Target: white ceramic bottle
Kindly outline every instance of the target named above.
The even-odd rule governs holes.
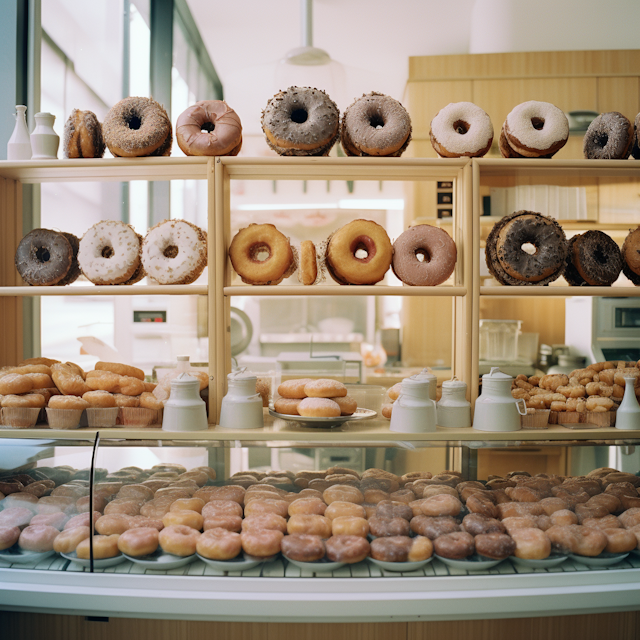
[[[401,392],[394,404],[390,425],[390,430],[395,432],[412,433],[420,433],[436,431],[437,416],[435,403],[430,397],[429,379],[420,379],[419,375],[402,380],[401,387]]]
[[[418,374],[411,376],[411,379],[418,380],[424,380],[428,381],[429,385],[429,396],[431,400],[436,401],[437,395],[437,376],[433,374],[429,368],[423,368],[423,370]]]
[[[448,381],[444,381],[442,385],[442,395],[440,400],[437,404],[437,422],[438,426],[450,428],[465,428],[471,426],[471,407],[470,403],[466,398],[467,386],[465,382],[460,381],[455,377]]]
[[[264,427],[262,397],[256,390],[257,377],[244,369],[228,374],[228,391],[222,401],[220,419],[220,427],[238,429],[252,429]]]
[[[199,394],[200,380],[186,373],[182,373],[171,381],[171,390],[169,399],[166,401],[163,414],[163,430],[177,432],[206,430],[208,426],[205,404]]]
[[[490,373],[482,375],[482,393],[476,400],[473,425],[476,430],[504,432],[520,430],[521,426],[520,415],[526,415],[526,405],[523,399],[515,400],[511,394],[511,385],[514,379],[513,377],[500,371],[499,367],[492,367]]]
[[[23,105],[16,105],[16,112],[15,116],[16,122],[12,135],[7,146],[7,160],[11,161],[22,160],[30,160],[32,156],[31,142],[26,120],[26,113],[27,107]]]
[[[629,430],[640,429],[640,406],[637,399],[634,386],[636,378],[624,376],[625,386],[625,390],[623,399],[616,413],[616,428]]]
[[[36,126],[31,135],[31,145],[33,154],[32,159],[57,159],[57,155],[60,138],[54,131],[53,126],[55,119],[55,115],[45,112],[40,112],[35,115]]]

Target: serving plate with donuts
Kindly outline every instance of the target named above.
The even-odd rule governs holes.
[[[188,565],[197,559],[196,553],[185,557],[167,553],[158,548],[157,552],[144,556],[137,557],[126,554],[122,554],[126,559],[147,569],[164,570],[176,569]]]
[[[515,556],[511,556],[510,559],[513,563],[521,567],[532,569],[543,569],[555,567],[563,563],[570,556],[563,554],[552,554],[548,557],[543,559],[521,558]]]
[[[334,562],[324,558],[318,561],[310,562],[295,560],[286,556],[284,556],[286,560],[301,569],[316,572],[330,572],[338,569],[348,564],[344,562]]]
[[[569,557],[576,562],[578,562],[593,568],[608,567],[617,564],[626,558],[630,553],[613,553],[603,552],[596,556],[586,556],[575,554],[569,554]]]
[[[225,571],[244,571],[254,568],[263,563],[271,560],[275,557],[273,556],[261,559],[242,554],[234,558],[227,560],[217,560],[208,558],[196,553],[197,558],[198,558],[216,570]]]
[[[20,564],[37,563],[55,554],[53,550],[49,551],[39,552],[24,550],[16,544],[9,548],[0,551],[0,560],[14,564]]]
[[[338,427],[349,421],[356,420],[363,420],[375,417],[377,412],[369,409],[357,408],[353,414],[348,416],[324,417],[297,416],[288,414],[281,414],[269,408],[269,414],[274,417],[289,421],[293,421],[302,427],[309,428],[331,428]]]
[[[117,565],[128,559],[121,553],[113,557],[98,559],[94,557],[93,565],[95,569],[102,569]],[[78,558],[76,551],[68,553],[60,553],[61,556],[86,568],[90,568],[90,559],[86,558]]]
[[[466,558],[462,559],[447,558],[436,554],[435,557],[442,562],[452,568],[465,570],[466,571],[487,570],[496,566],[505,559],[493,559],[475,554]]]
[[[367,558],[368,561],[386,571],[399,572],[409,572],[421,569],[433,560],[433,556],[423,560],[417,561],[395,562],[379,560],[372,557]]]

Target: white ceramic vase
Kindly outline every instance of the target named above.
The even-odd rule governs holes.
[[[36,126],[34,130],[31,134],[32,159],[57,159],[57,155],[60,139],[53,129],[53,125],[56,117],[52,114],[44,112],[40,112],[35,115]]]
[[[417,375],[403,380],[401,386],[401,392],[393,406],[393,410],[390,423],[390,431],[408,433],[423,433],[436,431],[437,414],[435,402],[429,397],[429,380]]]
[[[162,430],[177,432],[206,430],[208,426],[205,403],[199,395],[200,381],[186,373],[182,373],[172,380],[170,396],[164,406]]]
[[[226,428],[247,429],[262,428],[264,425],[262,396],[256,392],[257,377],[242,370],[228,374],[228,391],[222,400],[220,418],[220,427]]]
[[[466,428],[471,426],[471,406],[469,402],[466,398],[467,385],[455,377],[451,380],[442,383],[442,395],[440,400],[437,404],[437,408],[438,426],[450,428]]]
[[[32,150],[30,137],[26,121],[26,113],[27,107],[23,105],[16,105],[16,112],[15,116],[16,122],[12,135],[7,146],[7,160],[11,161],[22,160],[30,160],[32,156]]]
[[[631,430],[640,429],[640,406],[634,390],[635,377],[625,377],[625,390],[623,399],[616,413],[616,422],[615,427],[619,429]]]

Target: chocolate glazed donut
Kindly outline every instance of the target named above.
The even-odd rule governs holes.
[[[54,285],[61,281],[68,274],[73,262],[73,249],[68,239],[61,233],[46,229],[35,229],[25,236],[19,244],[15,256],[16,269],[24,281],[31,285]]]
[[[569,249],[567,257],[567,266],[565,270],[565,277],[572,286],[590,285],[595,286],[609,286],[616,281],[623,267],[623,261],[619,247],[607,234],[596,230],[590,230],[583,234],[575,236],[568,242]]]

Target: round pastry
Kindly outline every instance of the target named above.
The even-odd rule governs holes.
[[[80,241],[78,256],[78,263],[84,275],[92,282],[97,285],[118,284],[127,282],[138,268],[140,263],[140,244],[138,235],[131,226],[119,221],[101,221],[94,225],[85,233]]]
[[[322,499],[314,498],[303,498],[292,501],[289,505],[288,510],[289,516],[298,515],[324,515],[327,508],[327,506]]]
[[[210,502],[216,500],[228,500],[236,502],[240,505],[244,505],[245,488],[235,485],[225,485],[227,486],[211,487],[204,487],[193,494],[193,497],[200,497],[207,502]]]
[[[490,518],[480,514],[472,513],[467,515],[463,518],[461,526],[463,530],[475,536],[482,534],[499,533],[504,533],[506,529],[504,525],[498,520],[494,518]]]
[[[621,253],[623,261],[623,272],[627,278],[631,280],[634,285],[640,286],[640,226],[634,230],[631,230],[627,236],[622,247]]]
[[[161,284],[190,284],[196,280],[207,265],[207,233],[195,225],[185,220],[165,220],[150,228],[143,241],[141,257],[144,269],[151,278]]]
[[[298,411],[298,406],[302,399],[277,398],[274,403],[274,410],[275,412],[287,415],[300,415]]]
[[[569,126],[567,118],[562,110],[548,102],[529,101],[516,106],[507,116],[504,125],[504,132],[510,147],[522,156],[534,158],[554,154],[566,144],[569,133]]]
[[[263,285],[275,285],[291,275],[295,269],[295,262],[289,239],[271,224],[252,224],[240,230],[234,237],[229,248],[229,256],[234,269],[246,284]]]
[[[516,549],[516,542],[508,535],[504,533],[495,532],[493,533],[484,533],[475,536],[474,540],[476,552],[482,556],[497,560],[501,560],[513,555]]]
[[[618,528],[610,528],[602,530],[607,538],[607,545],[604,551],[608,553],[625,553],[637,549],[638,541],[634,532]]]
[[[299,279],[303,285],[313,285],[316,281],[318,272],[317,267],[317,263],[316,248],[313,242],[306,240],[301,243],[300,252]]]
[[[364,501],[364,496],[362,492],[355,487],[348,485],[333,485],[325,490],[323,493],[323,498],[326,504],[330,506],[333,502],[344,502],[358,504],[362,504]]]
[[[90,530],[88,526],[80,526],[62,531],[55,539],[53,543],[53,550],[59,553],[71,553],[75,551],[79,543],[83,540],[88,539],[91,534]]]
[[[170,156],[172,140],[172,129],[171,122],[164,108],[151,98],[139,97],[130,97],[122,100],[109,110],[103,124],[103,134],[108,148],[115,157]]]
[[[378,537],[397,536],[408,536],[410,532],[410,528],[409,521],[402,517],[385,518],[375,515],[368,519],[369,527],[371,535]]]
[[[0,513],[0,527],[16,527],[23,528],[28,525],[34,514],[32,510],[28,508],[20,506],[21,507],[5,507]]]
[[[282,532],[275,530],[266,530],[254,530],[244,531],[240,534],[241,538],[242,547],[245,553],[255,558],[265,558],[270,557],[280,552],[281,548],[281,543],[284,537]]]
[[[413,562],[426,560],[432,556],[433,552],[433,543],[427,538],[420,536],[413,538],[406,536],[391,536],[393,537],[377,538],[371,542],[371,557],[378,560],[388,562]]]
[[[153,554],[157,549],[159,545],[159,533],[157,529],[152,527],[140,527],[131,529],[122,533],[117,540],[118,549],[123,553],[130,556],[137,557]]]
[[[105,150],[105,144],[102,131],[102,126],[93,112],[73,109],[64,127],[63,146],[63,157],[72,159],[77,158],[103,158]]]
[[[411,530],[415,533],[433,540],[442,535],[460,531],[460,526],[454,517],[449,516],[433,517],[421,514],[413,517],[410,523]]]
[[[292,534],[284,537],[281,544],[281,549],[284,556],[293,560],[304,562],[315,562],[321,560],[325,555],[325,544],[322,538],[318,535],[298,534]]]
[[[287,533],[287,520],[283,517],[274,513],[265,513],[260,515],[249,515],[242,520],[241,527],[241,531],[258,530],[274,530],[282,532],[283,534]]]
[[[93,536],[93,555],[94,559],[104,559],[118,556],[120,552],[117,546],[119,535],[115,534],[110,536],[96,535]],[[90,559],[90,541],[88,537],[77,544],[76,551],[77,557],[83,559]]]
[[[98,534],[105,535],[121,534],[131,528],[131,522],[130,517],[124,514],[108,514],[99,518],[95,524],[95,529]]]
[[[357,409],[357,403],[354,399],[349,396],[345,396],[343,397],[335,397],[329,398],[333,401],[337,403],[340,408],[342,416],[346,416],[353,415]]]
[[[135,500],[119,500],[117,499],[112,501],[105,507],[104,512],[105,515],[118,514],[132,516],[140,514],[141,503]]]
[[[457,257],[456,245],[447,232],[437,227],[429,225],[417,225],[411,227],[400,235],[393,245],[393,255],[392,268],[395,275],[405,284],[416,286],[435,286],[443,283],[450,277],[454,270]]]
[[[21,532],[20,528],[16,526],[0,526],[0,551],[7,549],[13,546],[18,540],[20,536]]]
[[[206,531],[199,537],[196,546],[196,550],[199,555],[214,560],[229,560],[238,556],[242,549],[241,536],[239,533],[230,531],[224,528],[213,528]]]
[[[409,521],[413,518],[413,509],[404,503],[386,499],[388,500],[383,500],[377,503],[376,512],[376,516],[384,518],[394,518],[399,517]]]
[[[370,543],[364,538],[359,536],[341,535],[336,535],[328,539],[325,544],[326,548],[326,557],[333,562],[343,562],[349,564],[360,562],[368,556],[370,551]]]
[[[567,249],[564,231],[554,219],[535,212],[522,210],[504,217],[494,225],[486,241],[485,257],[490,273],[503,285],[540,285],[547,284],[557,279],[563,273]]]
[[[120,376],[134,377],[144,382],[145,375],[143,370],[133,366],[120,363],[116,363],[100,361],[95,364],[95,371],[105,371],[114,373]]]
[[[194,511],[198,513],[202,513],[206,502],[200,498],[195,498],[185,498],[179,499],[172,503],[170,507],[170,511],[182,511],[186,510],[190,511]],[[237,503],[230,503],[238,506]]]
[[[171,510],[162,517],[163,525],[166,527],[183,525],[199,531],[202,529],[204,523],[204,519],[202,515],[195,511],[186,510],[172,511]]]
[[[306,87],[290,87],[285,91],[281,91],[271,98],[262,114],[261,124],[268,146],[282,156],[326,156],[338,138],[340,121],[338,107],[323,90]]]
[[[474,540],[473,536],[466,532],[452,532],[437,537],[433,542],[435,553],[440,556],[453,559],[463,559],[474,554],[475,548]]]
[[[529,527],[508,530],[510,535],[514,541],[516,546],[514,554],[517,558],[532,559],[545,559],[551,554],[551,541],[547,533],[555,528],[553,526],[546,533],[537,528]]]
[[[106,391],[97,390],[99,391],[91,391],[84,393],[82,399],[89,403],[90,407],[107,408],[112,408],[116,406],[113,394]]]
[[[568,250],[566,261],[565,277],[571,286],[589,285],[598,286],[609,286],[615,282],[619,276],[624,264],[619,247],[611,237],[599,230],[591,230],[572,237],[568,244]]]
[[[484,110],[470,102],[460,102],[449,104],[438,112],[431,122],[430,129],[430,139],[433,147],[440,157],[456,158],[461,157],[482,157],[488,152],[492,144],[494,133],[491,120]]]
[[[220,528],[239,533],[242,529],[243,520],[240,516],[230,515],[222,515],[211,516],[204,519],[203,530],[205,532],[211,529]],[[253,516],[257,518],[262,516]]]
[[[46,525],[55,527],[58,531],[62,531],[68,519],[68,516],[62,512],[58,511],[52,513],[35,515],[30,522],[30,526],[37,525]]]
[[[550,516],[553,525],[557,525],[561,526],[572,525],[578,524],[578,519],[575,513],[567,509],[564,509],[553,512]]]
[[[364,518],[366,515],[365,510],[361,504],[357,504],[354,502],[350,502],[338,500],[330,503],[325,511],[324,516],[330,519],[334,519],[343,516],[348,516]]]
[[[226,102],[219,100],[207,100],[198,102],[185,110],[178,118],[176,122],[176,140],[181,150],[188,156],[234,156],[238,154],[242,145],[242,127],[240,119],[234,110],[229,107]]]
[[[605,516],[596,518],[587,518],[583,520],[582,525],[584,526],[596,528],[603,530],[617,528],[623,528],[621,523],[618,517],[612,514],[610,514]],[[575,522],[568,522],[565,524],[577,524],[577,516]],[[554,524],[560,524],[555,522],[554,522]]]
[[[342,227],[332,235],[328,243],[326,253],[326,264],[330,274],[335,281],[341,284],[364,285],[373,285],[383,279],[391,264],[393,256],[393,248],[385,229],[373,221],[359,219],[353,221]]]
[[[312,398],[305,398],[300,401],[297,407],[299,415],[307,417],[339,417],[341,414],[340,406],[335,402],[327,398],[321,398],[316,397]]]
[[[310,381],[305,385],[304,390],[306,396],[314,398],[326,398],[343,397],[347,396],[347,389],[343,383],[332,379],[318,379]],[[335,473],[329,475],[336,475]]]
[[[73,263],[73,250],[71,244],[64,234],[49,229],[35,229],[22,238],[15,253],[15,266],[21,278],[29,285],[40,286],[54,285],[62,281],[69,272]]]
[[[81,274],[82,273],[77,259],[79,248],[79,238],[72,234],[67,232],[61,232],[68,241],[72,250],[72,261],[70,269],[62,279],[55,284],[58,286],[62,286],[70,284],[76,281]]]
[[[224,515],[237,516],[242,517],[243,513],[243,507],[235,501],[229,500],[212,500],[204,505],[201,511],[202,515],[206,518]]]
[[[462,508],[462,504],[459,499],[453,496],[445,494],[441,494],[432,496],[424,500],[421,505],[421,508],[424,515],[437,517],[440,516],[457,516]]]
[[[244,513],[245,517],[254,515],[271,514],[275,514],[284,518],[288,518],[288,511],[289,503],[283,500],[275,499],[261,499],[257,500],[252,500],[245,504]]]
[[[164,524],[163,524],[161,519],[157,519],[146,517],[142,515],[138,515],[136,516],[131,516],[129,517],[131,525],[129,529],[142,528],[153,528],[160,532],[164,528]]]
[[[351,156],[401,156],[411,140],[412,129],[410,116],[406,110],[397,100],[380,93],[373,92],[364,95],[349,106],[344,113],[342,121],[341,136],[341,143],[346,155]]]
[[[627,159],[631,153],[634,137],[634,126],[625,116],[618,112],[601,113],[590,124],[584,137],[583,144],[584,158],[589,159],[603,160],[612,159]]]
[[[296,379],[285,381],[279,385],[277,391],[279,395],[286,399],[302,399],[308,396],[307,395],[304,389],[307,383],[313,382],[313,380],[309,378],[304,378],[300,379]]]
[[[297,514],[290,517],[287,523],[287,534],[303,534],[316,535],[322,538],[330,538],[332,531],[332,520],[324,516],[318,515],[309,515]]]
[[[197,541],[201,535],[200,531],[184,525],[171,525],[165,527],[159,534],[159,544],[165,552],[184,557],[195,554]]]

